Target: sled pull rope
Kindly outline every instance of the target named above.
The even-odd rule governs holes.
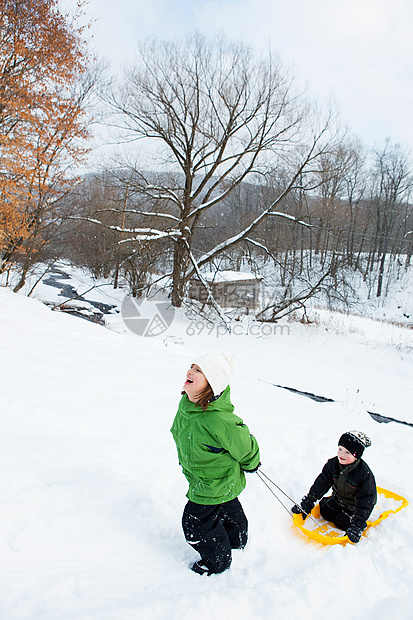
[[[269,490],[283,507],[288,513],[291,518],[291,514],[290,511],[281,500],[274,491],[269,485],[264,478],[267,478],[272,484],[278,488],[272,480],[268,478],[269,477],[264,474],[264,472],[257,470],[256,472],[258,476]],[[280,488],[279,490],[285,494]]]
[[[257,470],[256,472],[258,476],[274,496],[284,508],[288,513],[291,518],[293,518],[290,511],[280,499],[269,485],[267,481],[271,483],[275,487],[289,499],[295,506],[299,504],[294,500],[286,493],[272,480],[261,470]],[[314,519],[311,514],[307,513],[307,518],[310,518],[318,527],[319,523]],[[327,535],[331,536],[330,534]]]

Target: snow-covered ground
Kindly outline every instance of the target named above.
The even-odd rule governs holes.
[[[314,324],[287,323],[285,331],[247,331],[247,323],[231,334],[193,324],[179,311],[167,332],[154,337],[140,337],[126,329],[119,314],[107,315],[107,328],[50,309],[38,301],[0,287],[0,529],[0,620],[185,620],[234,617],[240,620],[291,620],[299,617],[321,620],[344,616],[363,620],[413,617],[413,534],[411,510],[413,499],[413,427],[396,423],[378,424],[368,411],[413,423],[413,355],[412,330],[364,318],[319,312]],[[234,552],[232,568],[219,576],[201,577],[187,569],[197,555],[184,541],[180,522],[187,486],[179,467],[170,429],[187,368],[196,355],[213,348],[233,352],[237,364],[230,390],[237,411],[260,442],[263,471],[292,498],[300,500],[327,459],[335,454],[339,435],[349,429],[366,431],[373,443],[364,453],[378,484],[407,498],[411,505],[370,530],[358,545],[324,547],[307,539],[293,526],[291,517],[256,475],[249,476],[241,500],[249,520],[250,539],[245,551]],[[282,385],[328,397],[336,401],[320,403],[272,385]],[[98,295],[119,301],[124,294],[101,288]],[[46,287],[40,284],[37,297],[46,298]],[[289,509],[291,502],[279,493],[280,498]]]

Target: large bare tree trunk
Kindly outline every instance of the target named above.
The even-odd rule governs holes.
[[[179,240],[175,243],[173,257],[173,273],[172,275],[173,279],[171,296],[172,304],[176,307],[181,307],[184,296],[186,280],[187,265],[189,257],[188,249],[184,241]]]

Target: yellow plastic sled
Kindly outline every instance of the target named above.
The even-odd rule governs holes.
[[[301,514],[293,514],[293,523],[309,538],[325,545],[340,544],[344,545],[350,542],[347,535],[343,535],[343,531],[337,528],[332,523],[328,522],[321,517],[319,503],[311,510],[311,516],[317,521],[318,525],[313,520],[308,518],[304,520]],[[377,491],[378,497],[376,505],[370,516],[371,520],[367,521],[367,527],[363,533],[363,537],[370,527],[374,527],[392,513],[396,513],[408,505],[408,501],[404,497],[383,488],[377,487]]]

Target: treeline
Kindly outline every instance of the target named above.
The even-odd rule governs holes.
[[[381,151],[364,153],[360,145],[352,145],[346,153],[342,144],[339,152],[340,162],[335,161],[328,173],[325,165],[316,188],[309,192],[296,187],[279,204],[279,210],[261,224],[246,238],[227,250],[226,242],[258,217],[266,205],[273,203],[282,192],[284,185],[279,177],[268,177],[264,185],[261,175],[254,182],[242,183],[229,196],[206,212],[199,222],[193,241],[193,254],[197,260],[218,244],[225,247],[208,265],[209,270],[236,269],[250,269],[265,277],[264,282],[277,286],[280,293],[270,316],[275,316],[302,303],[311,296],[324,292],[331,300],[352,301],[357,293],[350,290],[356,272],[364,281],[372,296],[385,295],[389,282],[410,266],[413,246],[413,207],[409,200],[411,178],[409,158],[400,146],[388,142]],[[173,243],[168,238],[129,240],[146,226],[150,231],[159,226],[157,211],[158,203],[137,190],[138,178],[129,170],[89,175],[71,196],[73,218],[65,224],[65,243],[54,253],[91,270],[97,277],[112,277],[116,287],[120,280],[136,295],[142,294],[156,277],[171,273],[173,268]],[[153,182],[161,183],[163,175],[146,175],[154,177]],[[165,198],[163,212],[168,211],[168,202]]]

